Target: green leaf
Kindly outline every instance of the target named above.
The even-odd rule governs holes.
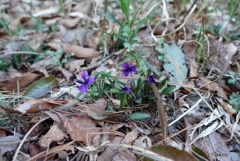
[[[167,77],[163,79],[158,86],[158,89],[160,89],[165,86],[166,82],[168,78],[169,77]]]
[[[127,93],[123,92],[122,96],[121,94],[120,97],[120,108],[121,108],[125,105],[127,98]]]
[[[233,104],[234,105],[240,105],[240,96],[239,92],[235,92],[237,93],[232,93],[232,96],[231,94],[229,103]]]
[[[148,74],[147,73],[146,65],[145,64],[142,58],[137,58],[136,60],[140,68],[144,75]]]
[[[167,94],[173,90],[176,86],[174,85],[172,85],[162,90],[161,94],[163,95]]]
[[[40,97],[47,93],[47,92],[51,90],[59,84],[54,75],[51,75],[51,76],[43,78],[35,82],[28,87],[23,96],[27,97],[36,98]]]
[[[132,120],[139,120],[149,118],[151,117],[150,114],[146,113],[136,112],[134,113],[133,113],[128,117]]]
[[[112,93],[121,93],[122,91],[118,89],[114,88],[111,88],[110,91]]]
[[[156,75],[160,76],[160,73],[156,70],[157,69],[150,64],[150,63],[144,60],[143,60],[147,67],[148,66],[151,70],[151,71],[155,73]]]
[[[173,76],[172,81],[178,83],[186,79],[188,72],[188,70],[185,64],[185,60],[184,55],[180,48],[174,43],[172,45],[166,48],[166,54],[164,55],[166,60],[163,65],[164,69],[168,72]]]
[[[192,146],[192,150],[196,153],[191,153],[200,161],[210,160],[206,154],[203,150],[193,145]],[[204,158],[206,159],[203,159]]]
[[[116,18],[111,15],[105,13],[101,15],[103,15],[103,16],[111,20],[117,24],[121,27],[123,27],[121,23],[116,19],[114,19]]]

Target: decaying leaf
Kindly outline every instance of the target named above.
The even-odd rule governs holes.
[[[98,100],[93,104],[90,105],[90,107],[86,107],[86,109],[88,112],[87,114],[93,118],[97,120],[101,120],[107,118],[107,115],[108,117],[106,110],[105,112],[106,105],[107,107],[107,103],[104,99],[100,99]]]
[[[59,23],[69,28],[71,28],[77,25],[80,19],[77,17],[78,18],[70,19],[62,19]]]
[[[98,134],[98,131],[99,133],[101,129],[96,127],[96,123],[91,119],[87,117],[73,117],[69,118],[69,119],[61,115],[60,116],[64,123],[63,124],[63,125],[66,129],[70,136],[72,140],[82,141],[84,144],[91,143],[94,136]]]
[[[223,88],[220,87],[219,84],[218,84],[207,79],[207,78],[202,77],[198,79],[201,81],[199,82],[201,85],[201,89],[206,89],[213,92],[216,92],[218,96],[224,99],[224,100],[228,100],[228,96],[227,95],[223,89]]]
[[[40,101],[42,100],[37,101],[33,100],[28,100],[30,101],[25,101],[24,103],[19,106],[18,106],[16,110],[17,110],[22,113],[34,113],[47,110],[53,107],[57,106],[57,104],[47,102],[47,100],[43,101],[45,100]]]
[[[236,114],[236,110],[234,109],[233,108],[231,105],[224,101],[220,99],[217,99],[218,101],[226,111],[228,114],[233,115],[231,114]]]
[[[67,136],[64,132],[60,127],[62,125],[54,124],[50,129],[44,136],[40,138],[39,143],[40,146],[45,148],[49,147],[50,144],[55,141],[56,142],[63,140],[65,138],[67,138]]]
[[[99,52],[93,49],[89,48],[82,47],[77,45],[73,45],[61,43],[54,42],[50,42],[49,44],[48,42],[48,46],[49,46],[55,49],[59,49],[63,48],[66,53],[72,53],[76,54],[73,56],[80,58],[93,58],[99,56],[100,54]]]
[[[159,146],[155,146],[151,148],[152,151],[165,157],[171,159],[175,161],[199,161],[196,158],[187,152],[183,150],[180,150],[172,146],[166,145],[157,145]]]
[[[2,154],[2,155],[9,151],[12,151],[16,149],[18,144],[19,139],[20,140],[18,136],[16,136],[10,135],[12,136],[8,136],[1,138],[0,139],[0,147]]]
[[[181,49],[174,43],[172,45],[167,48],[166,49],[166,54],[164,55],[166,59],[166,60],[163,67],[166,71],[172,74],[173,78],[172,79],[173,82],[180,82],[185,80],[187,76],[188,72],[188,70],[186,66],[184,55]]]
[[[17,90],[18,88],[18,83],[21,90],[22,89],[28,86],[39,77],[41,76],[41,74],[37,74],[29,72],[24,74],[23,74],[20,76],[11,77],[7,80],[3,81],[0,82],[0,88],[1,88],[5,91],[10,91]]]

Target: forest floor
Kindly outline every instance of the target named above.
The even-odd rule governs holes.
[[[1,0],[0,5],[0,161],[41,161],[45,160],[64,161],[135,161],[140,160],[147,161],[151,160],[178,161],[238,161],[240,156],[240,128],[239,124],[240,114],[240,22],[240,0],[218,1],[208,0],[204,1],[136,0],[91,0],[87,1],[81,0]]]

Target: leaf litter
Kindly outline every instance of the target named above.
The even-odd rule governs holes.
[[[238,96],[240,80],[231,80],[235,84],[230,84],[225,74],[233,71],[239,77],[239,25],[234,14],[228,13],[228,9],[221,4],[223,11],[218,13],[210,9],[216,4],[207,0],[205,6],[198,2],[194,2],[183,5],[179,1],[169,2],[147,1],[142,5],[133,1],[129,4],[132,8],[139,8],[138,16],[146,19],[141,22],[138,18],[130,23],[121,20],[128,17],[128,10],[121,5],[122,0],[110,2],[106,1],[36,1],[30,3],[26,1],[1,1],[3,9],[0,18],[0,112],[0,159],[11,160],[62,160],[132,160],[236,160],[240,150],[239,105],[231,103],[233,96]],[[111,84],[112,79],[119,87],[130,93],[135,90],[118,82],[118,80],[127,83],[123,76],[143,78],[134,67],[138,65],[156,85],[167,77],[167,82],[165,86],[174,87],[172,92],[160,95],[159,87],[153,87],[154,95],[159,99],[149,101],[136,99],[134,103],[127,102],[123,103],[119,98],[124,99],[122,91],[111,92],[85,88],[87,92],[76,99],[79,93],[75,80],[79,80],[79,75],[85,71],[92,75],[101,72],[107,73],[112,71],[112,78],[107,75],[101,78],[102,83]],[[120,66],[124,62],[129,63],[128,67],[132,69],[128,72]],[[145,54],[142,58],[136,57],[141,52]],[[87,95],[94,92],[96,95]],[[140,9],[149,7],[144,11]]]

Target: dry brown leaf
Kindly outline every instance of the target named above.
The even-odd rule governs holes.
[[[46,148],[48,148],[51,143],[55,141],[57,142],[63,140],[63,139],[68,137],[60,127],[60,125],[56,124],[54,124],[50,129],[44,136],[40,138],[39,143],[40,146]]]
[[[116,153],[113,157],[111,161],[137,161],[138,160],[136,156],[131,152],[128,150],[123,150],[125,151],[120,151]]]
[[[117,152],[118,148],[119,147],[115,147],[111,146],[113,147],[107,147],[105,151],[103,151],[103,153],[99,156],[98,156],[97,160],[100,161],[105,161],[112,160],[113,157],[116,152]],[[113,144],[120,144],[123,139],[122,137],[115,137],[113,141],[110,142]]]
[[[67,80],[68,83],[70,80],[73,76],[73,74],[64,68],[57,66],[57,68],[56,66],[57,70],[61,72]]]
[[[99,52],[93,49],[87,48],[82,47],[77,45],[73,45],[61,43],[54,42],[50,42],[49,44],[48,42],[48,46],[49,46],[55,49],[59,49],[63,48],[66,53],[72,53],[76,54],[73,56],[80,58],[93,58],[99,56],[100,54]]]
[[[58,105],[50,103],[43,101],[38,101],[30,100],[28,101],[27,101],[17,107],[16,110],[17,110],[22,113],[35,113],[46,110]]]
[[[98,128],[96,127],[96,123],[91,119],[87,117],[73,117],[69,118],[69,119],[62,115],[59,115],[62,120],[63,120],[64,124],[63,124],[70,136],[72,140],[82,141],[84,144],[91,143],[93,138],[97,135],[98,132],[100,132],[100,128]]]
[[[70,19],[64,19],[60,20],[60,22],[59,23],[66,27],[71,28],[72,28],[77,25],[80,19],[77,17],[78,18]]]
[[[202,77],[198,79],[200,80],[199,82],[201,85],[201,89],[205,89],[213,92],[216,92],[218,96],[226,100],[228,100],[228,96],[227,95],[223,89],[223,88],[220,87],[219,84],[218,84],[207,79],[207,78]]]
[[[107,115],[102,115],[105,114],[106,114],[105,107],[106,109],[107,103],[104,99],[100,99],[98,100],[94,103],[89,105],[91,106],[88,109],[86,106],[86,110],[89,112],[87,114],[93,118],[97,120],[101,120],[107,118]]]
[[[131,130],[133,131],[127,133],[124,138],[122,142],[126,144],[130,144],[135,140],[137,139],[139,132],[135,129]]]
[[[30,143],[30,145],[28,147],[31,158],[32,157],[38,154],[43,151],[44,151],[44,148],[40,147],[40,145],[35,142],[34,142]]]
[[[147,148],[152,146],[152,142],[150,138],[147,136],[143,136],[141,137],[140,137],[134,141],[134,146],[136,146],[142,148]]]
[[[16,149],[18,144],[17,142],[20,140],[18,136],[11,135],[9,136],[5,136],[7,137],[0,138],[0,147],[1,155],[5,154],[6,152],[15,150]]]
[[[28,86],[39,77],[41,76],[41,74],[37,74],[29,72],[24,74],[23,75],[14,77],[10,77],[8,80],[2,81],[0,83],[0,88],[1,88],[5,91],[10,91],[17,90],[18,86],[18,82],[19,84],[19,88],[22,89]]]
[[[9,26],[9,28],[13,31],[15,31],[20,23],[23,23],[29,20],[30,18],[25,16],[21,16],[11,22]]]
[[[77,72],[75,73],[82,71],[80,70],[82,65],[84,65],[85,61],[85,59],[81,59],[79,60],[75,60],[71,61],[71,59],[68,63],[67,61],[67,64],[65,64],[65,67],[69,69],[70,72]]]
[[[222,106],[228,114],[233,115],[231,114],[236,114],[236,110],[234,110],[232,106],[226,102],[220,99],[217,99],[218,101]]]

